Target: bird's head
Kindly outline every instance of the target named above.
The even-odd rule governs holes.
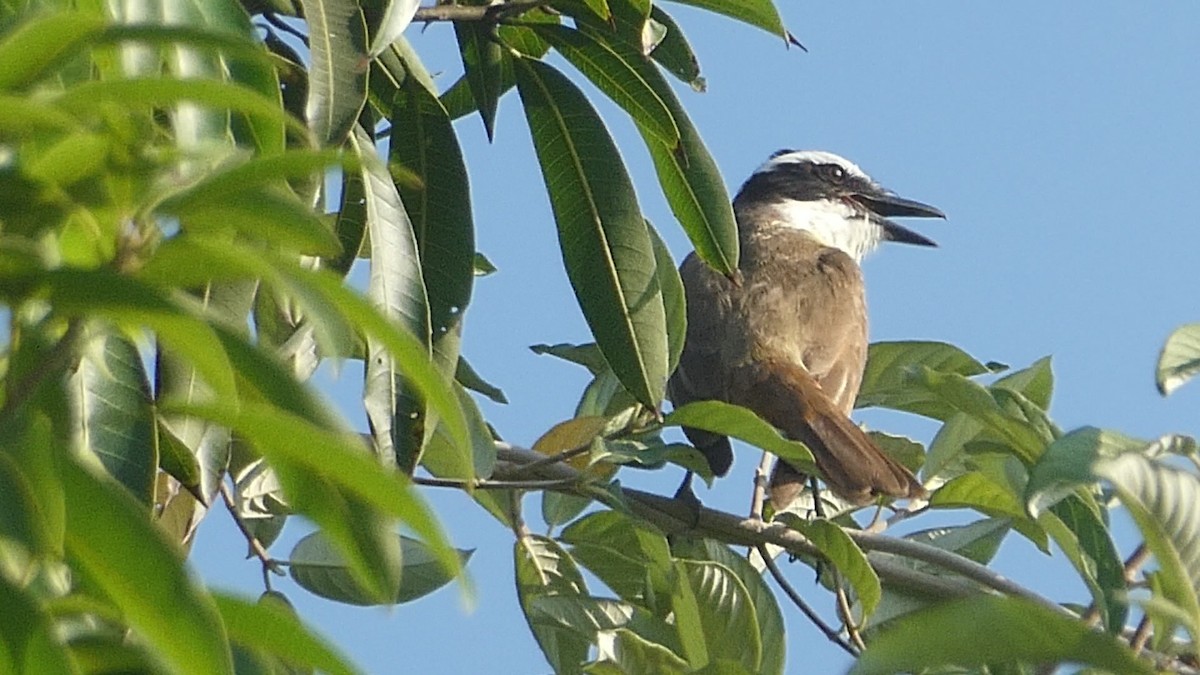
[[[830,152],[782,150],[775,153],[755,171],[738,192],[734,202],[739,211],[749,208],[767,217],[773,225],[805,230],[827,245],[839,248],[858,261],[883,240],[926,246],[936,246],[935,242],[894,222],[892,217],[946,217],[941,210],[923,203],[902,198],[878,184],[852,162]],[[754,228],[758,223],[739,223],[744,228]]]

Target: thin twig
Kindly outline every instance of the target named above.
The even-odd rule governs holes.
[[[470,22],[487,22],[496,23],[503,19],[519,15],[542,6],[549,4],[550,0],[511,0],[500,4],[470,6],[466,5],[444,4],[419,8],[414,17],[413,22],[435,22],[439,21]]]
[[[852,656],[857,656],[858,652],[832,627],[822,619],[819,615],[799,594],[785,577],[769,554],[764,544],[759,544],[755,547],[764,561],[773,578],[788,597],[807,618],[830,640]]]
[[[858,625],[856,624],[840,574],[835,570],[833,570],[834,575],[835,593],[838,610],[850,640],[860,652],[865,649],[865,644],[860,634]]]
[[[750,513],[751,518],[763,519],[763,512],[768,476],[772,461],[773,455],[764,451],[754,474],[754,483]]]
[[[1130,646],[1135,654],[1140,654],[1143,650],[1150,637],[1152,626],[1149,615],[1144,615],[1139,623],[1135,632],[1130,641]]]
[[[578,484],[579,480],[571,479],[529,480],[499,481],[493,480],[480,480],[472,481],[414,476],[411,480],[417,485],[463,489],[505,490],[510,489],[541,490],[561,490],[571,488]]]
[[[222,481],[219,490],[225,505],[236,525],[247,541],[252,552],[261,561],[264,585],[268,591],[272,589],[270,577],[270,573],[276,573],[283,574],[279,570],[279,563],[273,559],[269,553],[238,514],[234,497],[228,484]]]

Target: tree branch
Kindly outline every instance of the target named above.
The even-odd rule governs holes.
[[[1074,613],[973,561],[933,546],[883,535],[844,530],[868,553],[869,561],[882,580],[913,592],[940,598],[964,597],[982,592],[979,585],[1001,593],[1027,599],[1061,614],[1076,617]],[[631,488],[622,488],[621,492],[631,511],[669,533],[691,533],[719,540],[730,545],[754,547],[764,544],[775,544],[795,555],[821,557],[820,552],[798,532],[780,523],[769,523],[703,507],[698,508],[673,499]],[[499,480],[512,473],[524,474],[525,467],[544,458],[539,453],[498,441],[496,445],[498,458],[495,475]],[[539,465],[535,474],[538,478],[558,480],[581,479],[580,473],[563,463]],[[965,578],[959,579],[919,571],[896,560],[897,556],[925,562]]]
[[[518,15],[548,4],[550,0],[511,0],[499,4],[470,6],[466,5],[448,4],[422,7],[417,10],[413,22],[451,21],[456,22],[498,22],[502,19]]]

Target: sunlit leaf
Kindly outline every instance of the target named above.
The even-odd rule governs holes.
[[[552,67],[524,58],[516,60],[518,85],[558,227],[560,244],[568,274],[593,335],[617,377],[643,404],[656,409],[666,388],[667,348],[664,310],[657,281],[652,243],[619,154],[601,121],[579,90]]]
[[[366,100],[367,40],[365,21],[358,3],[351,0],[301,0],[308,29],[311,60],[306,117],[309,125],[321,145],[339,146],[350,132]]]
[[[669,72],[688,84],[696,91],[704,91],[706,86],[704,80],[700,75],[700,67],[695,55],[677,23],[658,6],[654,5],[651,11],[651,18],[666,28],[666,35],[651,53],[651,58],[659,63]]]
[[[689,655],[689,661],[700,666],[725,660],[739,664],[749,673],[758,673],[762,659],[761,634],[752,602],[746,588],[733,572],[722,565],[711,562],[676,560],[675,567],[681,576],[680,583],[688,584],[696,602],[697,618],[706,643],[707,658],[698,662]],[[684,625],[684,613],[689,610],[675,607],[676,620]]]
[[[898,342],[876,342],[869,346],[867,363],[855,407],[878,406],[911,412],[943,420],[953,413],[953,409],[938,398],[922,388],[910,385],[908,379],[916,367],[925,366],[935,371],[956,373],[965,376],[972,376],[987,372],[986,367],[957,347],[946,343],[919,341],[902,341]]]
[[[72,54],[75,49],[101,31],[105,22],[99,15],[71,12],[60,12],[42,16],[26,21],[14,30],[8,31],[0,42],[0,63],[6,64],[0,72],[0,91],[19,90],[33,83],[50,69]]]
[[[489,140],[493,138],[496,112],[500,95],[502,91],[501,76],[502,51],[496,33],[496,25],[479,22],[455,22],[454,27],[460,50],[467,84],[479,111]]]
[[[777,10],[771,0],[746,0],[738,2],[727,2],[723,0],[675,0],[678,2],[722,14],[762,29],[787,40],[788,35]]]
[[[515,567],[518,598],[527,622],[545,657],[556,673],[579,673],[588,653],[590,643],[575,632],[541,616],[534,610],[533,603],[536,598],[548,596],[586,596],[586,586],[571,556],[552,540],[534,535],[520,537],[514,544]]]
[[[1167,339],[1160,354],[1156,372],[1156,381],[1159,391],[1165,396],[1170,394],[1180,386],[1200,372],[1200,323],[1182,326],[1174,331]]]
[[[802,443],[786,439],[773,427],[748,409],[718,401],[696,401],[677,408],[664,418],[664,426],[685,426],[736,438],[768,451],[800,468],[809,468],[816,473],[815,462],[809,449]]]
[[[1078,619],[1060,614],[1026,600],[986,595],[979,595],[915,612],[893,622],[889,629],[871,642],[850,671],[851,675],[870,675],[920,671],[925,668],[954,665],[964,667],[1019,663],[1048,664],[1067,662],[1095,666],[1111,672],[1149,674],[1155,672],[1148,664],[1138,660],[1127,646],[1111,636],[1096,632]]]
[[[271,602],[250,602],[235,596],[215,593],[214,598],[218,610],[232,641],[278,657],[290,665],[319,669],[330,674],[347,675],[358,672],[343,655],[304,625],[294,613]]]
[[[389,0],[386,4],[386,8],[378,27],[374,27],[374,34],[369,52],[372,57],[377,56],[397,39],[405,30],[411,22],[420,4],[418,0]]]
[[[671,569],[671,555],[664,535],[648,524],[616,511],[600,511],[588,515],[565,528],[561,534],[561,540],[571,545],[571,554],[622,598],[654,609],[657,595],[661,600],[669,591],[668,579]]]
[[[6,575],[0,574],[0,604],[5,608],[0,614],[0,670],[13,673],[45,673],[49,675],[66,675],[77,672],[67,654],[65,645],[59,639],[50,618],[27,588],[21,588],[8,579]]]

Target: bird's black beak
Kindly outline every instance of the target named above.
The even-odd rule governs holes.
[[[891,220],[890,217],[912,217],[945,218],[945,214],[940,209],[920,202],[903,198],[888,192],[881,191],[867,194],[860,193],[851,197],[876,217],[876,222],[883,228],[886,240],[924,246],[937,246],[934,241]]]

